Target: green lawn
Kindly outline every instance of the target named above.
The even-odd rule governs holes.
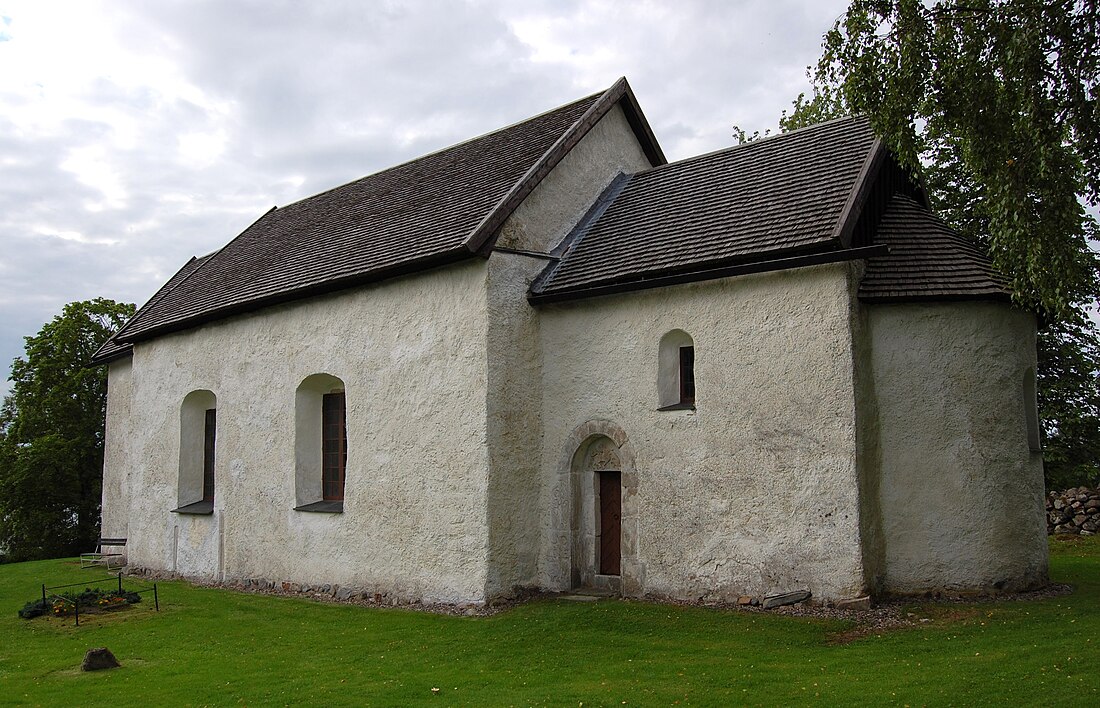
[[[1073,542],[1052,542],[1052,579],[1075,585],[1075,593],[1050,600],[948,607],[925,605],[915,611],[935,618],[932,622],[836,645],[829,640],[851,625],[772,615],[603,600],[597,603],[537,601],[488,618],[447,617],[395,610],[378,610],[191,587],[183,583],[161,583],[162,612],[153,613],[151,599],[128,611],[89,617],[77,628],[70,618],[19,619],[15,612],[36,595],[38,584],[72,582],[103,575],[98,571],[81,571],[74,561],[51,561],[0,566],[0,704],[125,706],[180,705],[602,705],[857,704],[880,705],[1100,705],[1100,536]],[[86,648],[108,646],[124,665],[118,670],[81,674],[78,667]]]

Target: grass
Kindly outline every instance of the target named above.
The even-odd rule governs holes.
[[[153,612],[151,597],[127,611],[91,616],[75,627],[71,618],[18,619],[16,611],[36,596],[39,583],[60,584],[103,575],[98,571],[81,571],[75,561],[49,561],[0,566],[0,703],[39,705],[580,705],[860,704],[865,705],[1100,705],[1100,536],[1072,541],[1051,541],[1051,579],[1076,586],[1072,595],[1040,601],[962,605],[915,605],[912,610],[933,621],[840,644],[830,640],[851,627],[843,622],[607,600],[596,603],[537,601],[491,617],[449,617],[394,610],[380,610],[163,583],[161,613]],[[124,666],[111,672],[83,673],[77,669],[86,649],[107,645]]]

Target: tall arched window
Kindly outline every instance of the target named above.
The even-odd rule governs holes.
[[[328,374],[314,374],[304,379],[296,391],[295,412],[295,465],[296,510],[303,511],[338,513],[343,511],[348,451],[346,417],[346,395],[343,381]]]
[[[180,409],[180,441],[179,456],[178,505],[174,512],[189,514],[212,514],[215,496],[215,457],[216,447],[217,407],[216,396],[209,390],[198,390],[190,393],[185,397]]]
[[[694,409],[696,397],[695,376],[695,348],[691,336],[682,330],[676,329],[667,333],[661,338],[658,355],[658,393],[660,410]]]

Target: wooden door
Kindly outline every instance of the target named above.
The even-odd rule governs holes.
[[[599,471],[600,541],[600,573],[606,575],[620,575],[621,545],[621,473],[617,471]]]

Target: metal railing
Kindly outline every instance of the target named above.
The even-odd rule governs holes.
[[[139,595],[152,591],[155,609],[159,613],[159,596],[156,582],[149,586],[132,586],[124,589],[122,572],[118,572],[117,576],[68,584],[53,586],[41,585],[42,600],[43,606],[47,606],[50,598],[55,598],[67,602],[71,601],[74,606],[75,625],[80,626],[80,608],[79,595],[74,598],[55,593],[47,592],[60,589],[82,586],[88,589],[90,584],[100,584],[110,582],[117,583],[117,590],[120,595],[124,592],[131,592]]]

